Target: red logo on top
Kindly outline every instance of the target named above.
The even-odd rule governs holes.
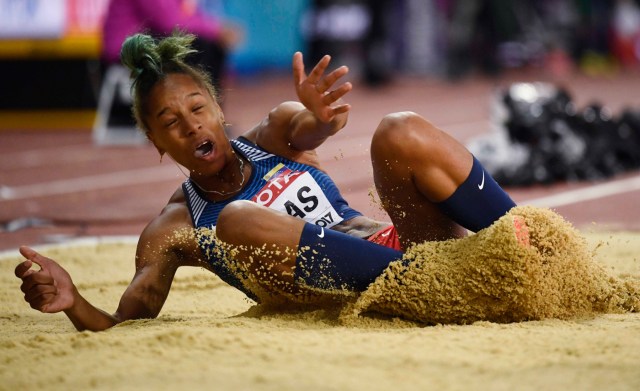
[[[252,201],[264,206],[269,207],[275,199],[287,189],[299,175],[303,174],[303,172],[297,171],[293,171],[288,168],[283,166],[268,180],[266,184],[252,199]]]

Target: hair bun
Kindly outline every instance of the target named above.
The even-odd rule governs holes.
[[[158,52],[158,46],[153,37],[145,34],[136,34],[127,38],[123,43],[120,54],[121,61],[131,72],[131,77],[135,79],[142,73],[146,71],[150,71],[158,75],[161,71],[161,57]]]
[[[182,63],[187,55],[197,52],[191,46],[196,37],[191,34],[187,34],[180,31],[175,31],[172,35],[163,39],[158,42],[152,37],[146,34],[136,34],[127,38],[124,42],[122,46],[120,55],[121,61],[131,72],[131,77],[134,79],[144,72],[149,71],[156,75],[162,74],[162,64],[169,63]]]
[[[158,54],[163,61],[174,62],[184,62],[184,60],[188,55],[197,52],[191,46],[196,38],[196,36],[192,34],[188,34],[178,30],[175,30],[172,35],[160,41],[158,45]]]

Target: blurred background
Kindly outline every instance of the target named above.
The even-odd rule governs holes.
[[[203,52],[216,55],[213,67],[232,136],[239,135],[283,99],[296,99],[289,78],[292,52],[303,50],[308,66],[325,54],[332,54],[335,64],[348,64],[355,88],[348,99],[353,105],[348,135],[338,134],[335,145],[325,148],[326,165],[348,197],[353,197],[361,210],[386,217],[374,203],[367,143],[380,118],[389,111],[415,109],[464,142],[518,201],[529,201],[566,193],[569,201],[540,201],[540,205],[556,206],[582,225],[595,220],[616,227],[640,229],[640,211],[633,201],[640,187],[637,175],[640,159],[640,0],[194,0],[0,0],[0,250],[22,242],[45,242],[92,234],[136,234],[159,209],[182,180],[167,163],[157,168],[157,157],[131,122],[128,110],[126,76],[116,69],[112,46],[120,47],[122,31],[146,31],[160,36],[171,31],[179,19],[181,27],[203,37]],[[610,179],[618,181],[610,187],[585,190]],[[358,176],[349,171],[354,164],[364,167]],[[625,194],[625,200],[611,199],[612,195]],[[585,215],[585,210],[598,210],[598,215]]]
[[[510,1],[484,0],[180,0],[191,7],[197,7],[223,24],[234,24],[242,33],[242,38],[231,48],[226,66],[231,77],[240,79],[265,73],[288,72],[292,52],[302,49],[311,63],[326,53],[332,54],[337,63],[350,65],[353,75],[372,86],[388,83],[397,75],[418,75],[455,81],[478,72],[488,75],[498,75],[506,70],[536,67],[560,77],[572,72],[582,72],[593,76],[613,75],[626,69],[637,67],[640,62],[640,11],[637,0],[516,0]],[[95,108],[100,86],[99,64],[101,59],[103,26],[110,0],[0,0],[0,75],[3,93],[0,102],[1,110],[16,109]]]

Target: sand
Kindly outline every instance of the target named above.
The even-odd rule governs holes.
[[[308,311],[286,311],[260,307],[204,269],[180,268],[165,306],[157,319],[125,322],[103,333],[77,332],[63,314],[42,314],[30,309],[23,299],[13,269],[20,258],[15,253],[0,256],[0,389],[94,390],[107,389],[353,390],[479,389],[506,390],[572,389],[577,390],[640,390],[640,314],[638,310],[637,282],[640,277],[640,233],[578,230],[544,210],[522,209],[518,212],[527,221],[530,244],[523,247],[507,217],[488,229],[461,241],[422,244],[409,252],[410,261],[393,265],[362,296],[345,307],[336,306]],[[66,267],[83,295],[98,306],[112,312],[133,274],[133,243],[107,241],[49,246],[40,250]]]
[[[640,276],[613,276],[601,265],[593,261],[593,253],[582,235],[560,216],[548,209],[525,206],[515,208],[486,229],[464,239],[419,244],[409,249],[402,260],[391,265],[358,300],[353,311],[356,316],[368,311],[380,312],[432,325],[441,324],[469,324],[479,321],[506,323],[554,318],[567,319],[589,316],[598,313],[638,312],[640,308]]]

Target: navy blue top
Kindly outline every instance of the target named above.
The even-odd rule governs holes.
[[[300,163],[272,154],[243,138],[231,140],[232,147],[252,164],[252,173],[242,192],[227,200],[215,202],[207,200],[189,179],[182,185],[194,227],[214,229],[220,212],[229,203],[236,200],[249,200],[273,209],[282,211],[311,223],[328,228],[345,221],[361,215],[361,213],[351,208],[341,195],[333,180],[324,172],[312,166]],[[198,240],[201,250],[218,276],[226,282],[242,291],[250,297],[256,299],[255,295],[245,288],[238,277],[223,259],[215,242],[205,230],[199,230]]]

